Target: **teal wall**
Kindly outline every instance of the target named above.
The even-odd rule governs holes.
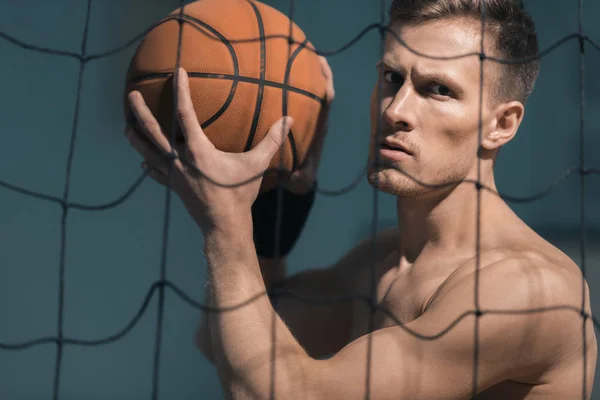
[[[165,190],[147,179],[124,203],[103,211],[70,210],[66,222],[64,334],[68,337],[92,340],[104,338],[122,330],[137,313],[149,289],[159,275],[165,202]],[[77,88],[78,62],[74,59],[27,51],[0,38],[0,125],[3,144],[0,148],[0,180],[51,196],[62,197]],[[0,343],[15,343],[57,335],[58,279],[61,236],[61,206],[0,187]],[[579,163],[579,56],[577,42],[570,41],[543,59],[541,75],[526,112],[525,121],[516,139],[505,149],[496,169],[500,191],[513,195],[528,196],[547,187],[568,168]],[[127,191],[140,175],[139,159],[123,136],[122,80],[136,45],[87,65],[84,73],[70,186],[70,202],[100,204],[113,201]],[[119,341],[97,347],[66,346],[62,361],[61,400],[149,399],[152,385],[152,367],[157,309],[156,295],[137,325]],[[329,58],[335,77],[337,93],[319,179],[323,188],[340,188],[354,181],[365,164],[369,129],[368,108],[379,50],[377,31],[372,31],[350,49]],[[354,190],[340,197],[319,196],[304,233],[289,261],[292,271],[332,263],[368,232],[373,213],[373,191],[364,180]],[[198,311],[167,290],[159,387],[161,399],[221,398],[216,372],[192,346],[192,335],[200,316]],[[81,0],[0,0],[0,32],[38,46],[76,52],[80,50],[87,1]],[[379,20],[379,5],[374,0],[305,0],[296,2],[295,19],[319,49],[332,50],[341,47],[366,26]],[[178,5],[177,0],[93,0],[87,53],[99,53],[116,47],[134,37]],[[534,203],[512,205],[520,216],[580,262],[576,245],[579,216],[579,178],[576,173],[554,188],[552,194]],[[0,351],[0,399],[51,399],[56,345],[46,344],[19,351]],[[202,302],[205,271],[201,236],[177,199],[173,198],[168,236],[167,278],[196,300]],[[543,50],[577,29],[577,0],[539,0],[530,2]],[[587,74],[586,157],[589,166],[600,167],[600,78],[600,52],[589,48],[585,62]],[[600,225],[600,176],[587,178],[588,265],[597,265],[598,236],[594,233]],[[600,44],[599,1],[585,1],[585,25],[588,36]],[[379,222],[381,226],[394,223],[394,200],[388,195],[379,195]],[[271,0],[267,2],[287,13],[288,1]],[[590,266],[590,284],[593,290],[600,278]]]

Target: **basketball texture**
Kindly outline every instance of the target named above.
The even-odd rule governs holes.
[[[238,153],[250,150],[263,139],[272,124],[285,115],[292,116],[296,122],[281,149],[274,157],[269,168],[282,169],[289,173],[297,169],[304,159],[314,137],[318,116],[325,99],[326,83],[321,71],[318,57],[302,30],[295,24],[290,25],[288,17],[268,5],[252,0],[200,0],[184,6],[181,20],[179,8],[153,26],[141,42],[132,59],[126,75],[125,96],[132,90],[138,90],[167,136],[172,137],[174,109],[172,81],[180,44],[179,63],[188,73],[192,99],[197,117],[207,136],[219,150]],[[271,189],[277,185],[277,174],[265,174],[260,192]],[[127,123],[134,124],[129,105],[125,99]],[[183,140],[180,129],[176,124],[175,139]]]

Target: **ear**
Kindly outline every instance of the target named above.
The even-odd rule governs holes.
[[[509,142],[516,134],[524,115],[524,107],[522,103],[518,101],[513,101],[501,104],[493,111],[494,116],[490,122],[490,129],[487,135],[482,138],[482,147],[487,150],[492,150],[497,149]]]

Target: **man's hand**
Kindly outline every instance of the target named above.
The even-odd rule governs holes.
[[[204,232],[210,228],[234,221],[239,215],[249,214],[260,188],[262,177],[274,155],[284,142],[293,122],[291,117],[283,117],[273,125],[263,140],[249,152],[241,153],[230,153],[219,151],[204,133],[197,119],[191,99],[187,73],[182,68],[174,82],[178,105],[176,114],[185,139],[185,144],[176,144],[173,148],[138,91],[134,91],[129,94],[131,105],[140,127],[140,133],[128,127],[126,134],[132,145],[145,160],[144,165],[151,177],[165,186],[169,184],[171,188],[181,199],[190,214]],[[171,174],[169,179],[170,162],[172,163]],[[169,154],[173,154],[174,160],[170,160]]]
[[[320,56],[319,59],[322,73],[326,80],[326,97],[324,106],[320,113],[313,142],[304,160],[299,169],[292,174],[289,179],[284,185],[287,189],[294,193],[299,194],[307,193],[312,189],[316,179],[325,137],[328,129],[328,120],[330,108],[335,96],[335,92],[332,71],[325,57]]]

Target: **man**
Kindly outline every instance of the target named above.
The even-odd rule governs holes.
[[[397,197],[398,227],[380,232],[375,239],[377,262],[372,275],[372,243],[366,239],[330,268],[308,270],[286,279],[282,262],[268,258],[273,252],[265,238],[252,239],[262,221],[256,203],[267,201],[265,195],[257,196],[260,180],[235,188],[215,186],[192,171],[196,168],[223,185],[241,182],[264,171],[282,142],[282,123],[288,130],[292,120],[280,120],[258,146],[244,155],[219,153],[203,133],[193,113],[185,71],[178,75],[179,118],[187,143],[175,151],[187,156],[194,169],[175,160],[171,185],[203,232],[209,273],[209,304],[223,311],[208,314],[197,334],[197,344],[216,366],[226,395],[234,399],[357,399],[469,399],[575,399],[590,396],[596,364],[596,340],[591,320],[579,314],[583,301],[585,315],[591,315],[588,289],[577,266],[565,255],[541,238],[513,213],[495,192],[493,165],[499,150],[514,137],[524,116],[524,106],[538,73],[538,62],[510,65],[485,61],[480,115],[480,61],[478,55],[445,60],[422,57],[399,43],[395,37],[420,54],[447,57],[481,52],[481,2],[476,0],[396,0],[392,3],[390,28],[373,96],[369,183]],[[490,57],[520,59],[538,54],[533,22],[514,0],[486,0],[485,53]],[[147,161],[150,176],[165,185],[168,168],[158,153],[172,150],[137,92],[129,96],[143,132],[128,131],[128,138]],[[316,178],[317,150],[307,168],[291,177],[286,195],[299,205],[290,211],[309,213],[311,191],[299,181]],[[273,305],[264,292],[275,281],[280,290],[326,299],[355,295],[367,299],[375,289],[375,302],[339,301],[319,307],[291,297],[279,297]],[[326,62],[322,65],[329,82],[329,99],[333,97],[333,80]],[[282,226],[283,236],[293,245],[294,229]],[[478,179],[485,188],[479,192],[472,182]],[[158,148],[148,146],[142,137],[147,136]]]

